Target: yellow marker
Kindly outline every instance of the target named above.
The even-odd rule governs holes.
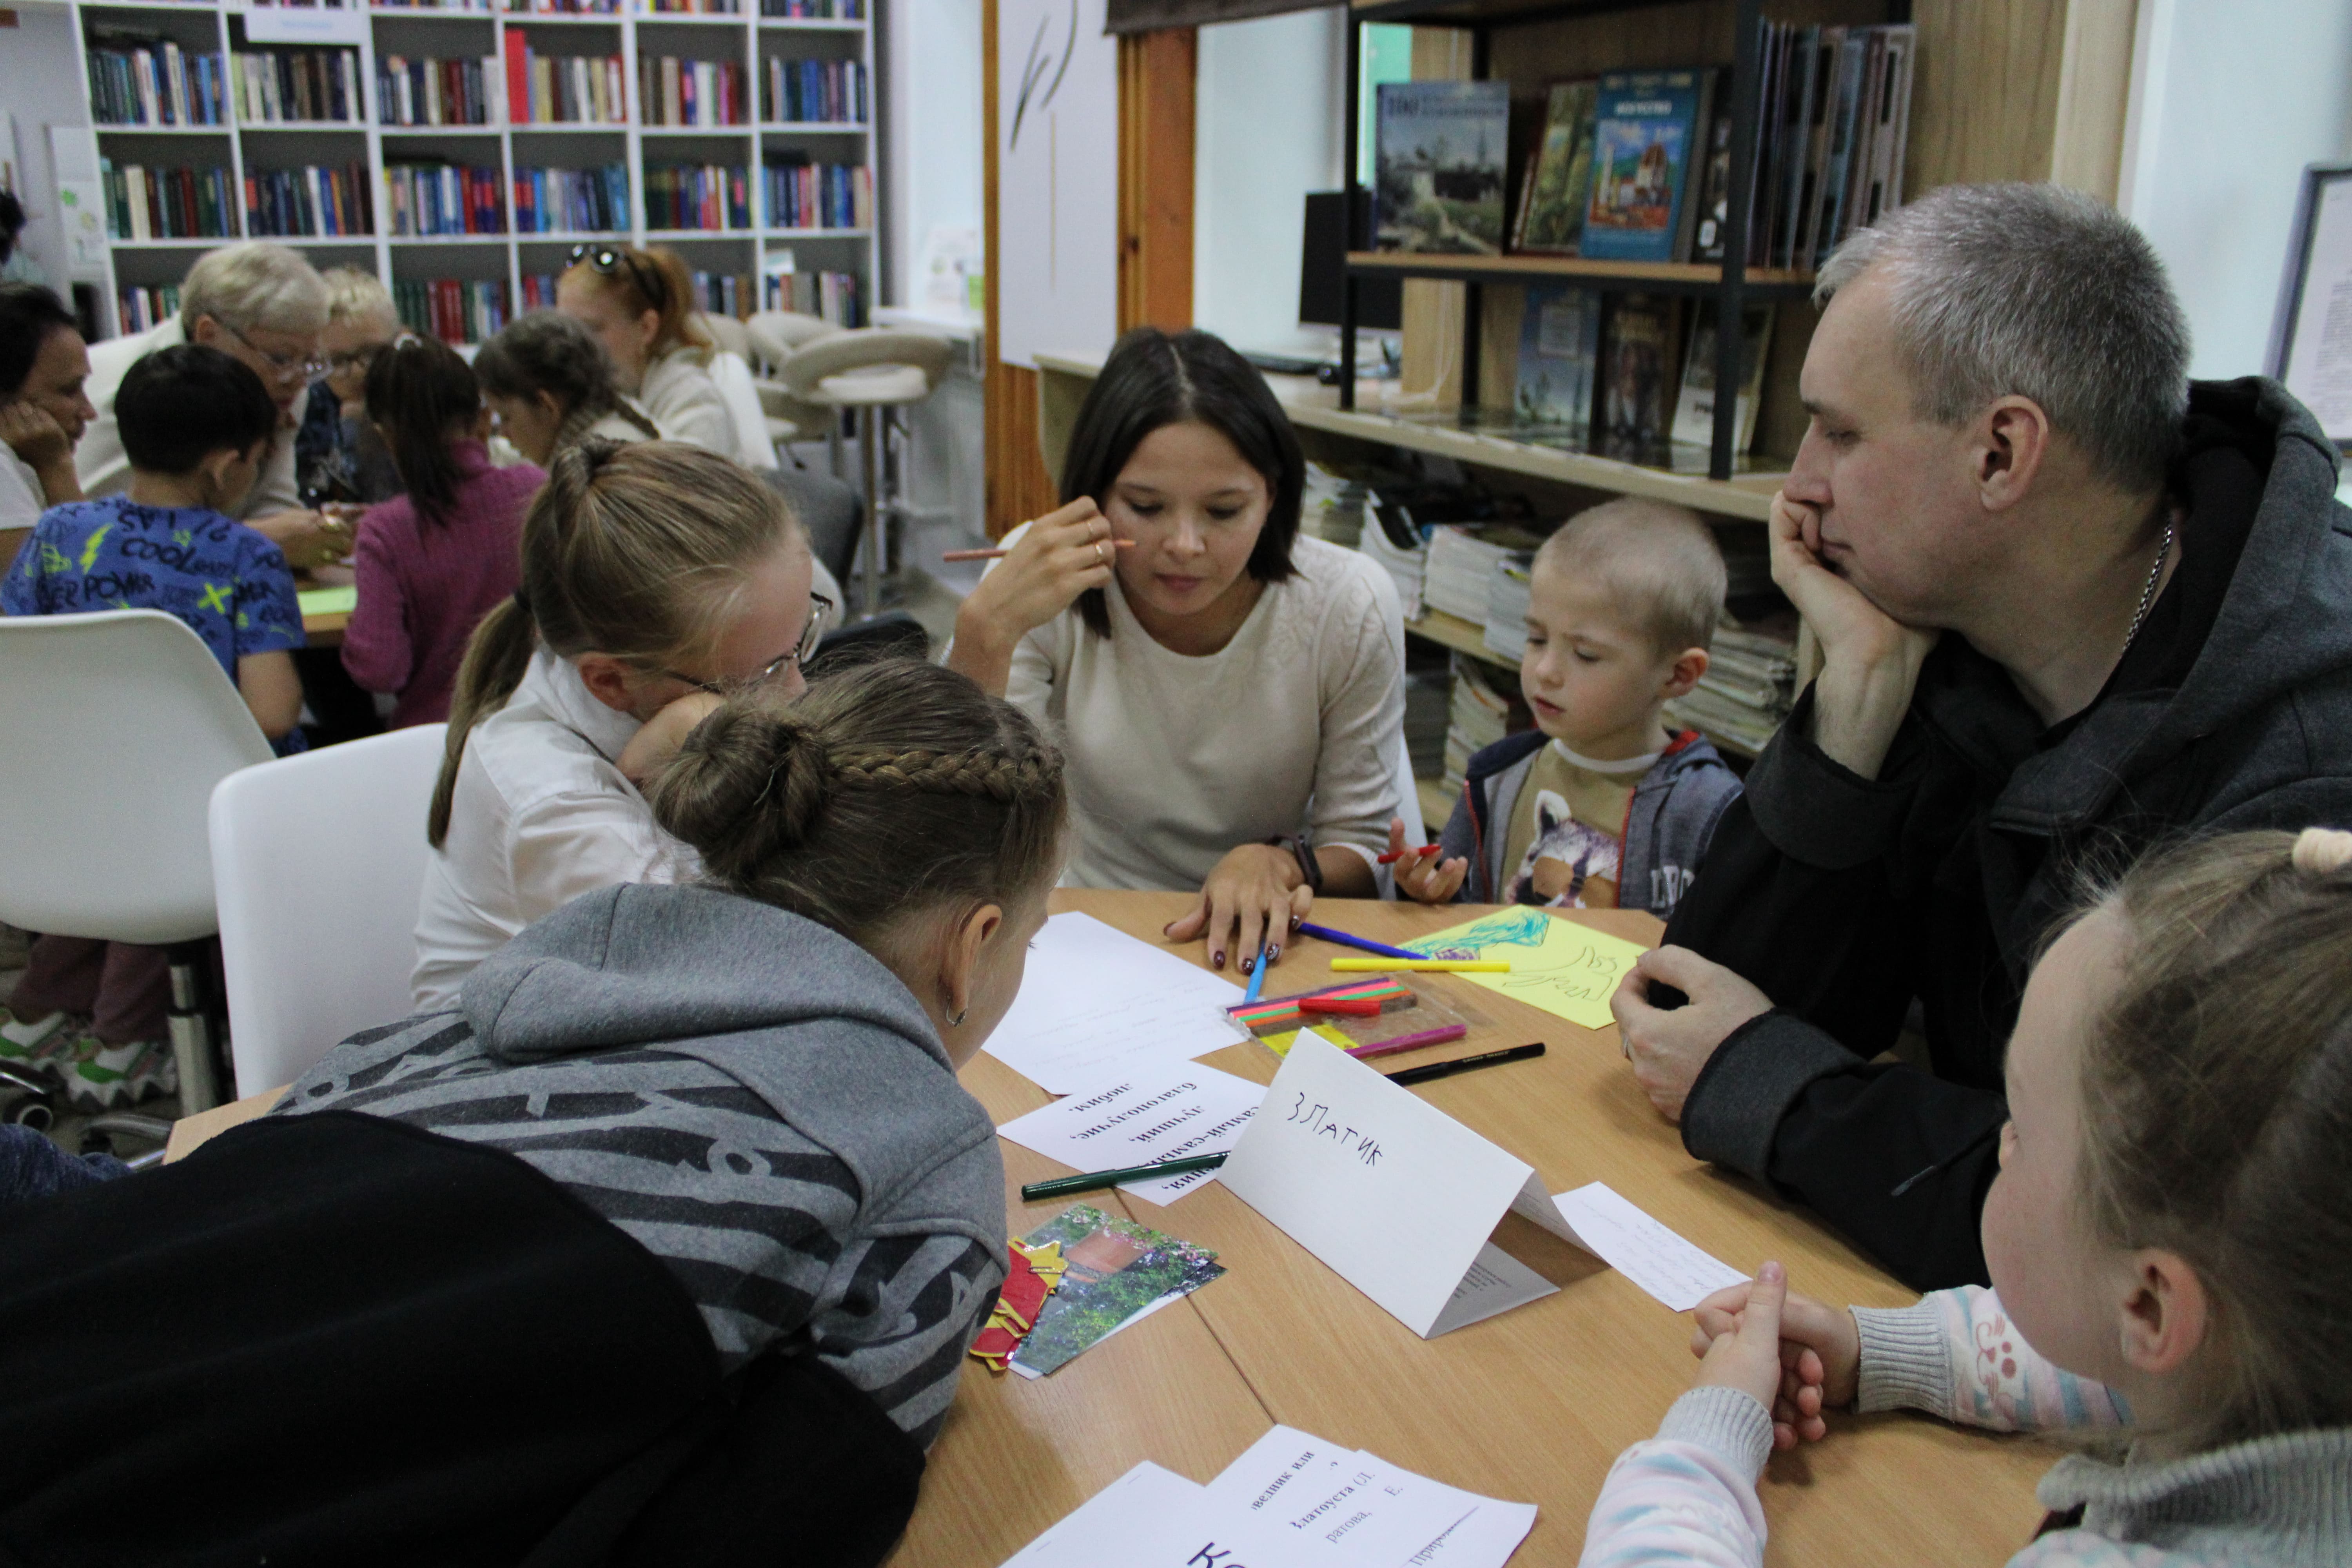
[[[1441,973],[1509,973],[1512,967],[1508,961],[1427,959],[1405,960],[1384,958],[1337,958],[1330,961],[1330,969],[1336,973],[1434,972]]]

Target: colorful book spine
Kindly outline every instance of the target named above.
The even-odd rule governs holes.
[[[394,237],[490,234],[504,233],[502,205],[499,195],[500,170],[484,167],[467,168],[443,163],[390,163],[384,167],[389,231]]]
[[[645,170],[645,208],[646,227],[656,230],[719,231],[751,228],[750,189],[746,170],[715,165],[675,165]]]
[[[771,56],[765,62],[762,118],[769,122],[837,123],[865,123],[870,117],[866,77],[862,61],[790,59]]]
[[[379,56],[376,75],[379,123],[393,126],[487,125],[496,123],[501,112],[493,97],[508,68],[494,57],[477,58],[411,58],[396,55]]]
[[[857,327],[866,324],[858,280],[854,274],[839,272],[808,273],[771,269],[764,274],[761,286],[761,309],[787,310],[817,317],[843,327]],[[767,265],[772,269],[779,259],[790,259],[772,253]]]
[[[292,169],[247,169],[244,180],[247,236],[274,237],[362,236],[373,233],[366,189],[370,184],[366,163],[355,161],[335,169],[314,165]]]
[[[764,167],[768,223],[771,227],[799,229],[865,229],[873,226],[873,205],[870,172],[863,165],[832,165],[795,163],[772,163]]]
[[[735,126],[751,122],[748,74],[741,62],[682,59],[671,57],[639,57],[640,100],[647,124],[677,127]]]
[[[94,39],[86,58],[92,115],[99,125],[218,126],[227,123],[226,79],[219,55],[184,53],[175,43],[165,42],[127,48],[102,47],[103,40]]]
[[[625,164],[615,163],[598,169],[531,168],[516,170],[512,204],[517,233],[616,233],[628,227],[628,181]]]
[[[864,20],[866,14],[863,0],[761,0],[761,15],[765,17],[789,19],[839,20]]]
[[[440,279],[428,281],[395,281],[392,287],[395,310],[404,327],[456,345],[476,344],[501,331],[512,316],[507,285],[502,281]]]
[[[134,163],[120,163],[101,156],[100,174],[110,239],[133,242],[174,238],[236,238],[236,216],[241,208],[231,173],[227,168],[152,168]]]

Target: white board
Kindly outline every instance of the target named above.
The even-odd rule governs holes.
[[[998,358],[1004,363],[1032,368],[1038,352],[1096,355],[1108,349],[1117,333],[1118,128],[1117,44],[1103,32],[1105,0],[1001,0],[998,10],[998,249],[985,263],[997,277],[999,310]]]

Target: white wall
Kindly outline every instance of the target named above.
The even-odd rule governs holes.
[[[982,66],[982,0],[889,0],[888,109],[891,136],[888,195],[895,248],[886,303],[912,307],[922,296],[921,265],[926,238],[935,226],[960,227],[984,233],[984,136]]]
[[[71,11],[64,5],[33,4],[16,5],[17,27],[0,30],[0,110],[13,116],[24,172],[18,192],[31,220],[23,238],[31,256],[43,268],[51,286],[64,295],[68,287],[64,235],[58,217],[47,131],[49,124],[82,126],[89,123],[73,41]]]
[[[1318,353],[1328,351],[1332,336],[1300,331],[1297,319],[1303,198],[1307,192],[1338,190],[1341,180],[1345,37],[1339,10],[1324,9],[1200,27],[1196,109],[1193,321],[1246,350]]]
[[[2341,163],[2352,155],[2352,5],[2336,0],[2140,0],[2119,205],[2148,236],[2163,258],[2190,321],[2195,343],[2190,374],[2200,379],[2263,373],[2304,166],[2311,163]]]

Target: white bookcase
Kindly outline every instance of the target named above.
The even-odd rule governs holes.
[[[862,15],[852,20],[760,16],[761,0],[736,0],[739,15],[653,11],[645,0],[620,0],[622,10],[586,14],[507,9],[511,0],[433,6],[254,5],[234,0],[74,0],[76,43],[87,96],[94,28],[168,37],[186,54],[219,54],[226,76],[233,56],[264,48],[347,47],[358,51],[364,121],[244,122],[236,80],[226,79],[229,123],[220,127],[106,125],[91,102],[93,157],[151,167],[226,166],[239,197],[231,237],[246,237],[242,195],[247,171],[364,163],[376,233],[362,237],[272,237],[306,253],[318,265],[371,267],[386,283],[503,281],[510,312],[524,311],[523,279],[562,271],[571,247],[586,239],[672,247],[694,271],[753,278],[752,299],[737,302],[742,314],[758,308],[763,264],[787,251],[799,273],[847,273],[856,279],[860,323],[880,300],[878,235],[876,227],[785,227],[770,210],[765,157],[798,153],[815,163],[865,166],[877,219],[884,202],[874,131],[882,115],[872,16],[880,0],[849,0]],[[627,116],[625,124],[520,124],[505,112],[507,35],[520,28],[538,55],[621,56]],[[501,234],[393,237],[385,167],[408,158],[498,169]],[[394,126],[376,100],[379,58],[499,60],[488,125]],[[593,169],[619,163],[628,171],[626,226],[593,232],[514,234],[514,174],[536,167]],[[640,97],[639,59],[735,61],[748,69],[748,125],[683,128],[648,124]],[[752,226],[717,231],[648,227],[645,184],[648,164],[716,164],[745,171]],[[856,122],[766,121],[768,58],[856,61],[864,68],[867,115]],[[121,289],[178,284],[196,252],[226,243],[222,238],[116,238],[107,246],[101,326],[120,332]]]

